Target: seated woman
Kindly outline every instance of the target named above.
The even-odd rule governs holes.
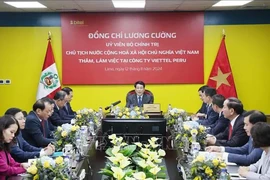
[[[43,149],[32,146],[26,142],[23,138],[21,133],[19,129],[17,138],[16,136],[17,144],[12,145],[11,150],[11,156],[18,162],[27,162],[29,158],[30,159],[31,159],[45,155],[50,155],[54,152],[54,148],[52,145],[48,145],[47,147]],[[20,129],[24,129],[25,127],[25,118],[23,113],[22,110],[21,110],[17,108],[9,108],[5,113],[5,115],[11,115],[18,121]]]
[[[14,143],[14,137],[18,134],[18,130],[19,126],[17,120],[13,117],[9,115],[6,115],[0,118],[0,178],[1,180],[8,179],[8,176],[11,176],[26,172],[28,165],[27,163],[19,163],[14,160],[9,153],[10,147]]]
[[[263,149],[262,157],[261,158],[257,163],[253,164],[248,167],[240,167],[239,170],[239,174],[244,177],[251,180],[270,180],[270,125],[266,123],[262,122],[258,122],[252,127],[251,131],[251,135],[253,139],[253,143],[255,148],[259,148]]]

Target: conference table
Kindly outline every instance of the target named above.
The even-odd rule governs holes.
[[[77,162],[76,168],[74,170],[76,173],[78,178],[83,169],[85,170],[85,180],[101,180],[102,178],[102,174],[98,173],[100,169],[105,167],[106,160],[106,156],[105,151],[106,150],[97,148],[96,145],[95,141],[92,141],[89,145],[87,150],[87,154],[81,161]],[[178,163],[177,159],[182,157],[178,150],[173,149],[168,146],[167,145],[165,160],[166,167],[168,176],[169,176],[168,180],[183,180],[182,176],[179,172],[177,167]],[[237,173],[238,167],[239,166],[232,165],[232,167],[230,164],[227,168],[229,173]],[[10,177],[9,180],[23,180],[23,177],[17,176],[13,176],[15,177]],[[188,166],[188,163],[183,165]]]

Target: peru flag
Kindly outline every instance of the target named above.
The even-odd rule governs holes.
[[[49,38],[47,49],[43,66],[39,82],[37,95],[36,98],[37,100],[47,96],[48,97],[52,99],[57,91],[61,90],[61,86],[59,77],[56,66],[52,49],[50,40]]]

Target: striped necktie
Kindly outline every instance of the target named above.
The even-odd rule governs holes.
[[[138,99],[138,106],[141,107],[142,103],[142,96],[139,96]]]

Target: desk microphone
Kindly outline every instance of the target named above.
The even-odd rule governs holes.
[[[105,110],[107,110],[111,108],[111,106],[115,106],[119,104],[120,103],[121,103],[120,99],[119,101],[117,101],[113,103],[109,106],[105,107]]]

